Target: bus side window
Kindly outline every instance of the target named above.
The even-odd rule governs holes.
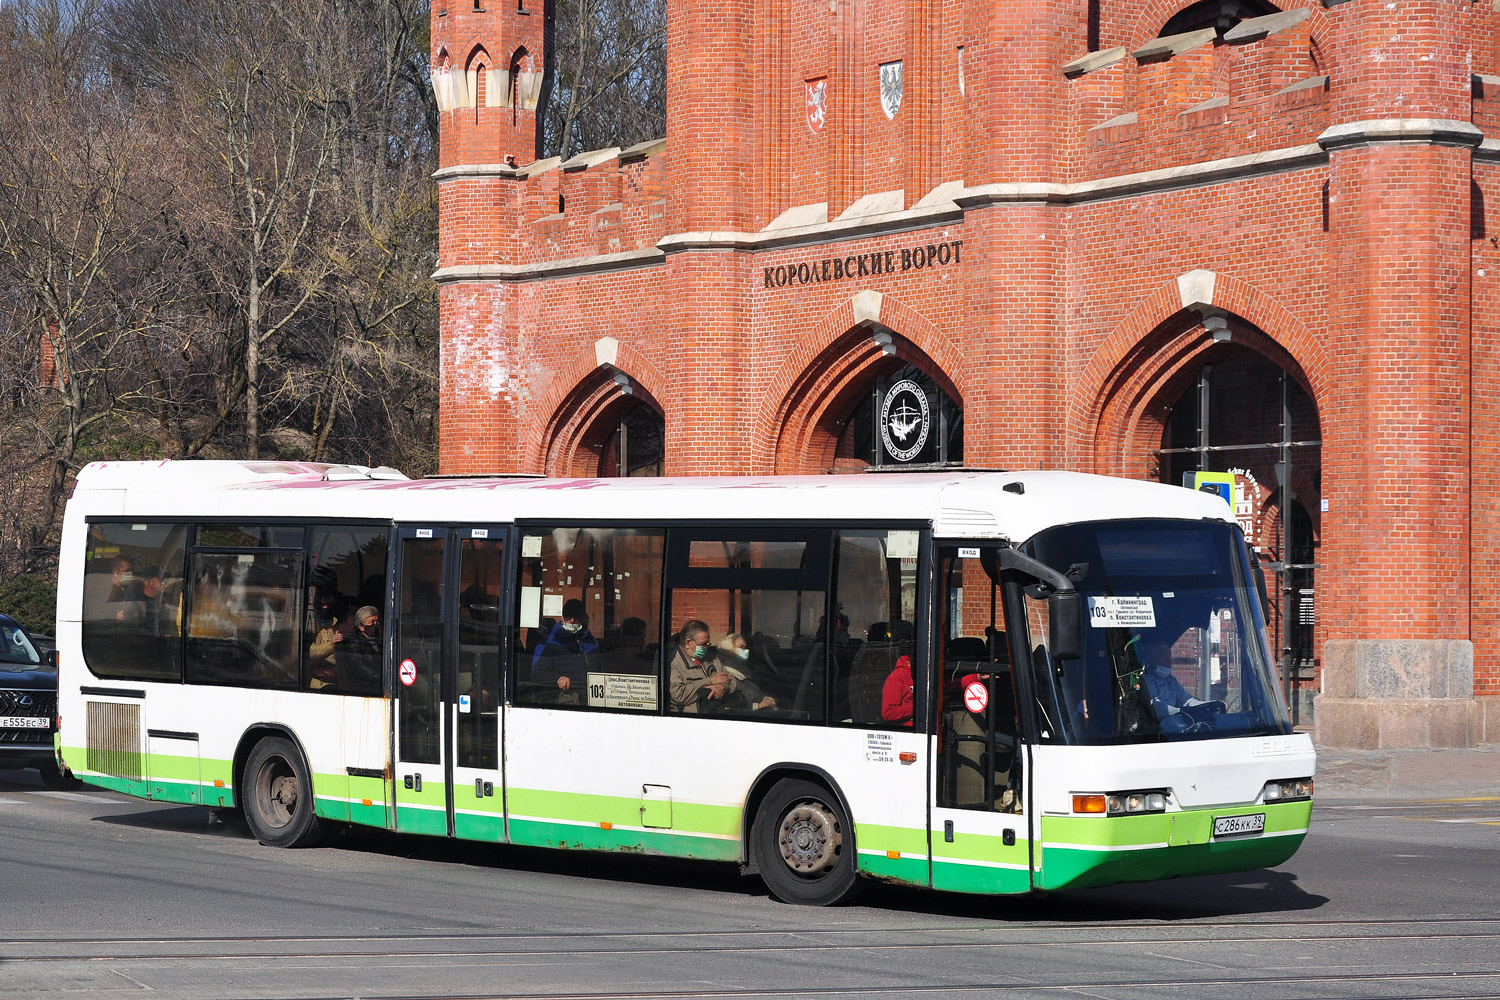
[[[85,662],[96,676],[125,679],[180,681],[182,674],[181,648],[184,558],[187,525],[170,523],[97,523],[90,525],[83,590],[83,650]]]
[[[186,674],[187,682],[265,688],[292,688],[299,684],[302,550],[191,551],[188,581],[191,602],[186,645]]]
[[[377,697],[383,692],[383,646],[379,631],[385,616],[384,574],[389,546],[388,529],[347,525],[314,526],[310,535],[303,603],[303,645],[306,669],[300,687],[332,693]],[[357,620],[360,612],[372,609],[376,615],[376,628],[361,630]]]
[[[528,528],[521,533],[514,642],[514,702],[519,705],[571,707],[625,711],[657,712],[660,706],[658,637],[661,632],[661,578],[666,536],[663,529],[584,527]]]
[[[919,534],[916,530],[857,529],[839,531],[836,542],[836,575],[833,601],[835,626],[831,633],[834,720],[861,726],[921,727],[926,715],[926,659],[913,643],[917,601],[917,549]]]
[[[792,720],[822,722],[826,715],[828,650],[849,638],[837,615],[829,622],[830,531],[824,529],[726,527],[675,529],[669,543],[670,624],[675,632],[666,646],[669,712],[685,714],[730,717],[760,721]],[[699,644],[692,637],[707,632],[707,641]]]

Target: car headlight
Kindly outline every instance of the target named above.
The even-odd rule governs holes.
[[[1287,779],[1268,781],[1263,788],[1262,800],[1267,803],[1307,800],[1313,797],[1314,785],[1313,778],[1306,778]]]

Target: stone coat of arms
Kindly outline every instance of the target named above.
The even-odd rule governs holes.
[[[809,130],[814,134],[820,134],[825,125],[827,114],[827,78],[805,81],[806,95],[806,119]]]
[[[879,79],[881,106],[883,111],[888,119],[893,119],[899,110],[902,102],[903,92],[903,61],[897,61],[881,64],[879,68]]]

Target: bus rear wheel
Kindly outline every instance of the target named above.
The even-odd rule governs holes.
[[[243,785],[245,792],[243,803],[245,820],[258,841],[267,846],[292,848],[316,845],[324,835],[324,825],[315,813],[311,778],[306,764],[296,745],[284,737],[269,737],[257,743],[246,761]]]
[[[759,874],[773,896],[785,903],[820,906],[835,905],[852,899],[861,888],[857,875],[852,827],[835,797],[824,786],[800,779],[783,779],[773,786],[759,806],[752,828],[751,856]]]

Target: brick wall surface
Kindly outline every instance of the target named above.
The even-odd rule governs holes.
[[[825,472],[858,464],[835,448],[873,378],[915,362],[964,406],[966,463],[986,467],[1060,467],[1155,479],[1169,411],[1208,364],[1251,350],[1286,370],[1317,406],[1296,421],[1322,435],[1322,464],[1294,483],[1318,538],[1318,638],[1472,638],[1476,694],[1500,695],[1500,490],[1492,475],[1500,449],[1500,80],[1500,15],[1491,3],[1365,0],[1309,5],[1307,18],[1258,39],[1209,41],[1160,59],[1134,57],[1185,4],[870,0],[785,4],[672,0],[668,20],[668,121],[665,148],[592,158],[587,166],[535,163],[535,112],[471,102],[441,115],[442,470],[594,473],[600,443],[625,406],[644,402],[665,417],[667,473]],[[505,3],[434,13],[433,62],[509,64],[519,49],[542,58],[543,18]],[[789,208],[825,204],[833,221],[864,196],[902,190],[905,214],[870,220],[866,227],[762,232]],[[880,107],[879,65],[900,60],[905,80],[901,109],[889,119]],[[820,132],[807,125],[806,82],[826,80],[827,118]],[[935,215],[909,211],[940,183],[965,189]],[[1114,62],[1065,74],[1069,61],[1122,46]],[[1214,340],[1203,316],[1223,317],[1231,341]],[[1263,459],[1253,470],[1270,495],[1280,487]],[[1370,123],[1407,120],[1404,135]],[[871,336],[889,332],[894,356]]]

